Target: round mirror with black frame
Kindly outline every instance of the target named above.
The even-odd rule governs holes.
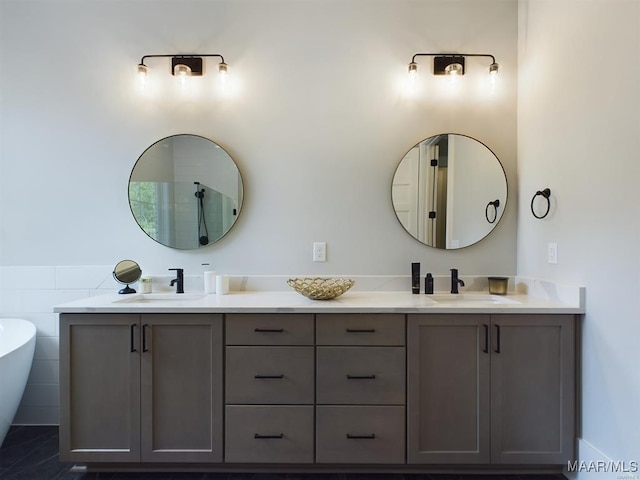
[[[118,291],[119,294],[125,294],[136,293],[136,290],[130,287],[129,285],[136,282],[140,279],[142,271],[137,262],[130,260],[123,260],[118,262],[114,268],[113,275],[115,280],[126,287]]]
[[[243,199],[243,184],[240,172],[232,157],[220,146],[209,139],[197,135],[181,134],[161,139],[147,148],[137,160],[130,175],[128,190],[130,209],[138,225],[149,237],[166,246],[182,250],[196,249],[216,242],[229,232],[239,216]]]
[[[403,228],[414,238],[424,244],[439,249],[455,249],[467,247],[480,241],[493,231],[502,217],[507,203],[507,181],[504,169],[498,158],[486,145],[471,137],[459,134],[447,133],[430,137],[413,146],[400,161],[392,181],[391,195],[394,212]]]

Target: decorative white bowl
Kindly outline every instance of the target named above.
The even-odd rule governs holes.
[[[297,292],[304,296],[314,300],[326,300],[333,299],[341,295],[350,289],[355,284],[355,280],[340,278],[334,278],[307,277],[303,278],[293,278],[288,280],[287,284],[293,288]]]

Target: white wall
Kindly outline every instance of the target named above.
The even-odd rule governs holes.
[[[408,274],[410,261],[424,261],[437,274],[457,265],[462,273],[491,273],[499,263],[504,273],[515,273],[515,201],[491,240],[454,254],[423,247],[404,232],[391,209],[390,188],[393,171],[405,152],[420,140],[436,133],[453,131],[476,137],[493,149],[506,166],[511,184],[515,183],[515,90],[517,5],[507,0],[430,0],[426,1],[368,0],[280,0],[160,1],[18,1],[2,0],[1,24],[2,69],[1,158],[2,187],[0,207],[2,247],[0,265],[111,265],[123,258],[135,258],[145,270],[161,271],[180,264],[188,273],[205,261],[228,273],[295,273]],[[127,205],[127,181],[135,160],[151,143],[174,133],[195,133],[215,140],[236,159],[245,181],[246,195],[243,211],[231,234],[213,247],[193,252],[172,251],[149,240],[137,227]],[[472,91],[456,99],[433,97],[403,98],[399,87],[414,52],[451,50],[494,53],[502,66],[502,90],[490,101]],[[194,52],[223,53],[238,93],[230,98],[203,94],[186,103],[171,91],[152,99],[138,95],[135,68],[144,53]],[[329,260],[326,264],[311,263],[312,241],[328,241]],[[169,60],[148,60],[152,74],[170,79]],[[468,64],[470,83],[486,72],[487,64]],[[205,77],[213,82],[216,62],[212,62]],[[421,66],[425,72],[431,66],[426,58]]]
[[[510,0],[224,0],[214,1],[0,0],[0,262],[0,315],[30,318],[39,325],[36,363],[16,422],[57,423],[57,324],[51,305],[116,288],[110,278],[112,265],[123,258],[137,259],[146,275],[166,274],[170,267],[185,267],[186,274],[201,273],[204,261],[223,274],[295,274],[409,275],[410,262],[419,261],[436,275],[458,266],[462,275],[515,274],[516,201],[513,195],[504,219],[488,240],[461,251],[443,252],[423,246],[405,233],[391,208],[391,178],[400,159],[416,142],[438,133],[455,132],[475,137],[490,147],[503,162],[512,186],[516,178],[516,76],[517,4]],[[233,157],[241,170],[246,193],[241,214],[231,233],[213,246],[193,251],[172,250],[150,240],[138,227],[128,207],[127,184],[135,160],[155,141],[180,132],[201,135],[217,142]],[[476,89],[488,66],[471,60],[459,95],[440,95],[431,75],[424,75],[425,89],[408,99],[401,90],[412,54],[427,51],[491,52],[501,64],[501,87],[491,99]],[[231,95],[196,90],[192,98],[185,100],[171,88],[169,60],[149,60],[147,64],[163,91],[144,97],[136,87],[135,68],[145,53],[222,53],[230,68]],[[328,241],[328,262],[311,263],[312,241]],[[215,80],[216,61],[209,61],[203,80]],[[420,71],[430,71],[430,61],[423,59]]]
[[[638,157],[640,140],[640,2],[633,0],[521,0],[519,29],[518,138],[519,209],[518,216],[518,274],[586,285],[587,312],[582,325],[582,430],[580,434],[580,461],[640,461],[640,265],[640,188],[640,164]],[[529,210],[531,195],[547,186],[552,190],[552,210],[545,220],[535,220]],[[558,242],[558,265],[551,265],[546,262],[548,242]],[[616,478],[616,473],[600,473],[603,478]]]

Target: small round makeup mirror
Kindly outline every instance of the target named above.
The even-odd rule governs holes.
[[[124,294],[136,293],[136,290],[130,287],[129,285],[139,280],[142,272],[140,267],[135,261],[129,260],[122,260],[116,264],[113,273],[113,275],[116,281],[126,286],[117,293]]]

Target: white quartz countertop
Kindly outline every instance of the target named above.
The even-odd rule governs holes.
[[[350,291],[333,300],[312,300],[292,291],[242,291],[221,295],[205,295],[200,292],[188,292],[182,296],[174,293],[156,294],[100,295],[56,306],[53,312],[60,313],[490,313],[577,314],[584,313],[584,306],[580,302],[571,304],[538,296],[514,293],[501,296],[492,296],[485,292],[465,292],[457,296],[442,292],[430,295],[396,291]]]

